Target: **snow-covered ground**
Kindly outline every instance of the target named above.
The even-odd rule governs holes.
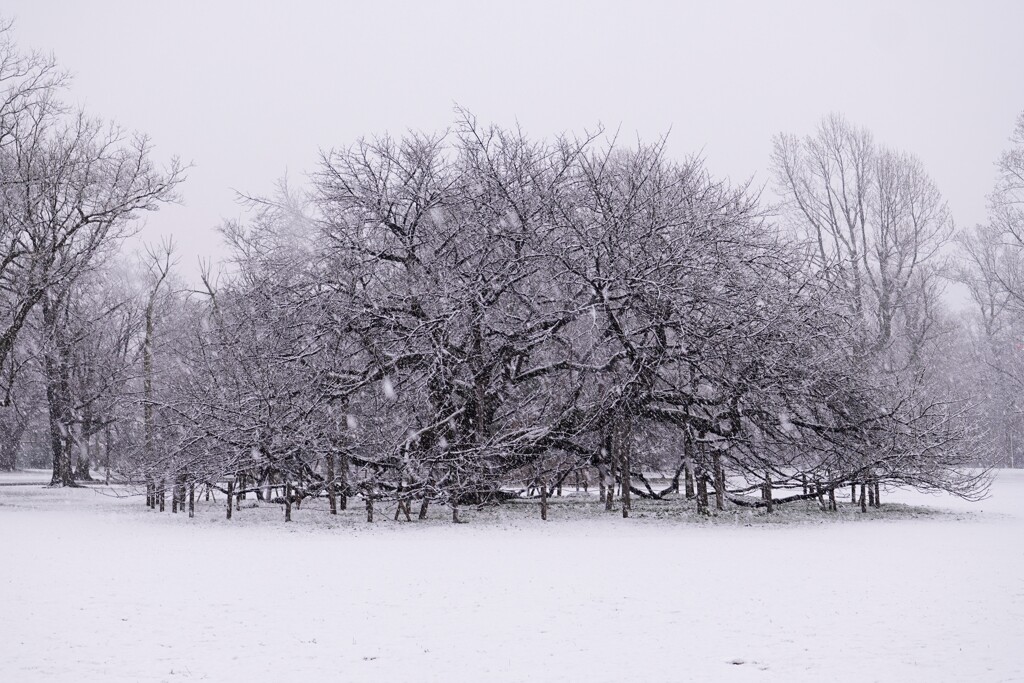
[[[201,503],[196,518],[147,511],[139,498],[117,498],[104,489],[53,490],[35,486],[0,487],[0,681],[574,681],[1024,681],[1024,471],[1003,471],[996,479],[990,499],[976,504],[909,493],[887,494],[885,501],[932,506],[944,513],[888,506],[863,516],[848,509],[829,519],[809,506],[770,518],[744,510],[704,522],[687,515],[657,518],[658,507],[642,503],[631,520],[600,513],[596,506],[556,500],[548,524],[537,519],[534,506],[462,512],[469,524],[451,525],[444,509],[434,509],[428,523],[394,523],[391,508],[380,509],[373,527],[361,522],[362,509],[331,518],[320,505],[303,506],[286,525],[277,506],[244,507],[228,523],[219,503]]]

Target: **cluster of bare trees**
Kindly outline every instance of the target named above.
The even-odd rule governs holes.
[[[115,419],[114,390],[130,351],[132,322],[124,292],[103,268],[132,228],[134,217],[170,200],[182,176],[177,162],[162,170],[152,164],[149,140],[65,107],[59,98],[66,79],[50,58],[36,53],[25,54],[13,42],[9,25],[0,26],[0,303],[0,384],[3,394],[4,459],[8,466],[30,422],[32,398],[44,393],[53,463],[53,484],[72,484],[72,449],[88,454],[98,432],[107,428]]]
[[[114,257],[135,216],[173,198],[181,167],[155,168],[147,141],[63,109],[55,99],[63,78],[46,58],[23,56],[7,41],[0,62],[6,104],[0,114],[1,295],[5,300],[0,355],[6,411],[0,418],[3,467],[44,416],[56,485],[87,477],[98,458],[126,480],[146,486],[148,505],[178,509],[196,488],[230,483],[232,493],[297,504],[309,496],[328,498],[333,512],[358,495],[372,520],[375,504],[390,500],[407,517],[434,504],[457,508],[522,495],[550,496],[566,482],[594,482],[606,507],[628,515],[633,496],[658,499],[683,493],[702,511],[728,504],[765,506],[814,497],[828,510],[848,491],[860,505],[879,504],[883,484],[942,490],[968,497],[983,495],[996,432],[973,394],[974,349],[940,304],[941,282],[951,271],[942,251],[953,231],[944,201],[916,158],[877,146],[868,133],[830,116],[813,136],[776,138],[774,162],[783,209],[779,223],[757,192],[712,178],[699,159],[672,161],[661,143],[625,146],[599,132],[535,141],[518,130],[482,125],[464,111],[447,134],[378,138],[324,153],[306,191],[252,201],[252,219],[222,229],[233,255],[218,277],[208,270],[197,292],[180,285],[170,244],[151,250],[131,267]],[[979,237],[972,240],[972,292],[986,300],[995,335],[1018,299],[1014,251]],[[1006,156],[990,233],[1020,235],[1020,153]]]
[[[962,355],[965,362],[972,365],[978,418],[983,426],[985,437],[993,446],[990,463],[1001,466],[1018,467],[1024,463],[1021,440],[1024,436],[1023,405],[1019,397],[1024,383],[1024,113],[1018,119],[1010,140],[1011,146],[997,160],[997,180],[989,201],[989,221],[959,235],[958,241],[965,255],[958,277],[968,288],[975,313],[965,332],[967,349]]]
[[[257,201],[254,221],[224,229],[234,254],[228,275],[205,278],[203,295],[179,301],[174,344],[155,354],[155,382],[145,390],[145,440],[133,473],[155,491],[201,484],[237,478],[235,493],[292,502],[323,494],[336,510],[358,494],[372,518],[374,501],[391,500],[407,516],[415,502],[423,516],[431,502],[457,507],[531,492],[545,499],[566,481],[593,480],[609,509],[618,490],[625,515],[634,496],[658,499],[684,490],[701,510],[727,503],[763,506],[809,497],[834,510],[837,492],[850,490],[861,505],[880,502],[880,485],[906,485],[976,497],[985,491],[985,474],[971,468],[985,448],[968,402],[934,371],[933,355],[944,352],[937,286],[938,248],[950,229],[944,205],[916,160],[872,147],[868,135],[830,118],[816,139],[779,138],[776,161],[797,235],[770,223],[756,193],[712,179],[699,160],[671,161],[660,143],[625,148],[597,134],[535,142],[518,131],[482,125],[464,113],[448,135],[374,139],[324,154],[307,195]],[[856,182],[836,175],[859,163]]]

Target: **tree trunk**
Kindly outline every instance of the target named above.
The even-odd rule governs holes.
[[[109,421],[105,427],[104,451],[105,463],[105,485],[109,486],[111,473],[111,455],[113,442],[112,431]]]
[[[329,502],[330,514],[337,515],[337,502],[335,488],[336,484],[335,479],[335,459],[332,451],[325,456],[327,481],[327,490]]]
[[[764,498],[766,502],[766,508],[768,513],[774,513],[773,486],[770,473],[766,473],[764,488]]]
[[[194,518],[195,506],[195,486],[194,482],[190,482],[188,488],[189,488],[188,499],[188,510],[189,518]]]
[[[230,520],[232,519],[233,506],[234,504],[233,497],[234,483],[232,479],[227,482],[227,496],[226,509],[227,519]]]
[[[374,519],[373,518],[374,511],[373,504],[373,496],[371,492],[367,491],[365,495],[365,505],[367,520],[368,523],[373,523]]]
[[[837,511],[837,505],[834,487],[829,487],[828,491],[829,511]]]
[[[418,515],[418,520],[425,520],[427,517],[429,505],[429,498],[425,493],[422,499],[421,504]]]
[[[716,510],[720,511],[724,511],[725,475],[720,452],[715,451],[713,458],[713,467],[715,492]]]
[[[616,435],[617,458],[619,463],[622,495],[622,515],[624,519],[629,517],[629,513],[631,509],[631,478],[630,474],[632,438],[632,421],[629,415],[624,414],[619,417]]]
[[[347,510],[348,488],[348,472],[349,466],[348,455],[344,451],[339,455],[338,472],[337,472],[339,487],[339,509],[343,511]]]
[[[867,512],[866,495],[866,485],[862,482],[860,490],[860,497],[859,501],[862,514]]]
[[[291,522],[292,500],[292,487],[290,481],[286,480],[284,487],[285,509],[285,522]],[[372,522],[372,519],[368,520]]]
[[[691,436],[687,430],[684,434],[684,477],[685,495],[688,500],[693,499],[695,495],[694,471],[692,455],[693,447]]]
[[[548,499],[546,482],[539,480],[540,490],[540,498],[541,520],[546,521],[548,517]]]
[[[694,471],[695,487],[696,489],[695,494],[698,514],[709,515],[709,506],[707,484],[707,477],[703,471],[703,467],[697,466]]]
[[[874,484],[874,499],[876,508],[881,508],[880,490],[880,483],[876,480]]]

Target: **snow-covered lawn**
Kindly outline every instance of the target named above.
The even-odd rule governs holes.
[[[391,521],[392,507],[381,508],[373,527],[361,522],[361,508],[332,519],[321,506],[303,506],[286,525],[277,506],[243,509],[228,523],[219,503],[200,503],[196,519],[147,511],[139,498],[113,498],[101,488],[54,490],[33,486],[0,487],[0,681],[617,681],[1024,681],[1024,471],[1004,471],[996,478],[991,499],[975,504],[914,494],[888,494],[884,501],[933,506],[943,514],[891,505],[863,516],[847,509],[831,520],[808,505],[771,519],[743,510],[705,522],[686,515],[655,518],[657,507],[641,505],[633,519],[599,513],[597,506],[556,500],[548,524],[524,506],[461,513],[468,524],[451,525],[445,509],[433,509],[430,522],[401,524]]]

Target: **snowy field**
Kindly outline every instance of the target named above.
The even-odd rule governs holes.
[[[103,487],[56,491],[32,485],[0,486],[0,613],[0,681],[588,681],[1024,681],[1024,471],[1001,471],[988,500],[976,504],[906,493],[886,495],[883,510],[861,515],[848,507],[831,518],[806,505],[769,518],[744,510],[705,521],[642,503],[631,520],[600,513],[597,505],[555,500],[549,523],[540,522],[533,505],[461,513],[467,524],[450,525],[446,509],[434,509],[428,522],[395,523],[388,506],[369,527],[359,506],[334,519],[320,506],[303,506],[286,525],[278,506],[244,507],[228,522],[219,503],[199,503],[196,519],[147,511],[139,498],[114,497]],[[2,481],[32,482],[29,472]]]

